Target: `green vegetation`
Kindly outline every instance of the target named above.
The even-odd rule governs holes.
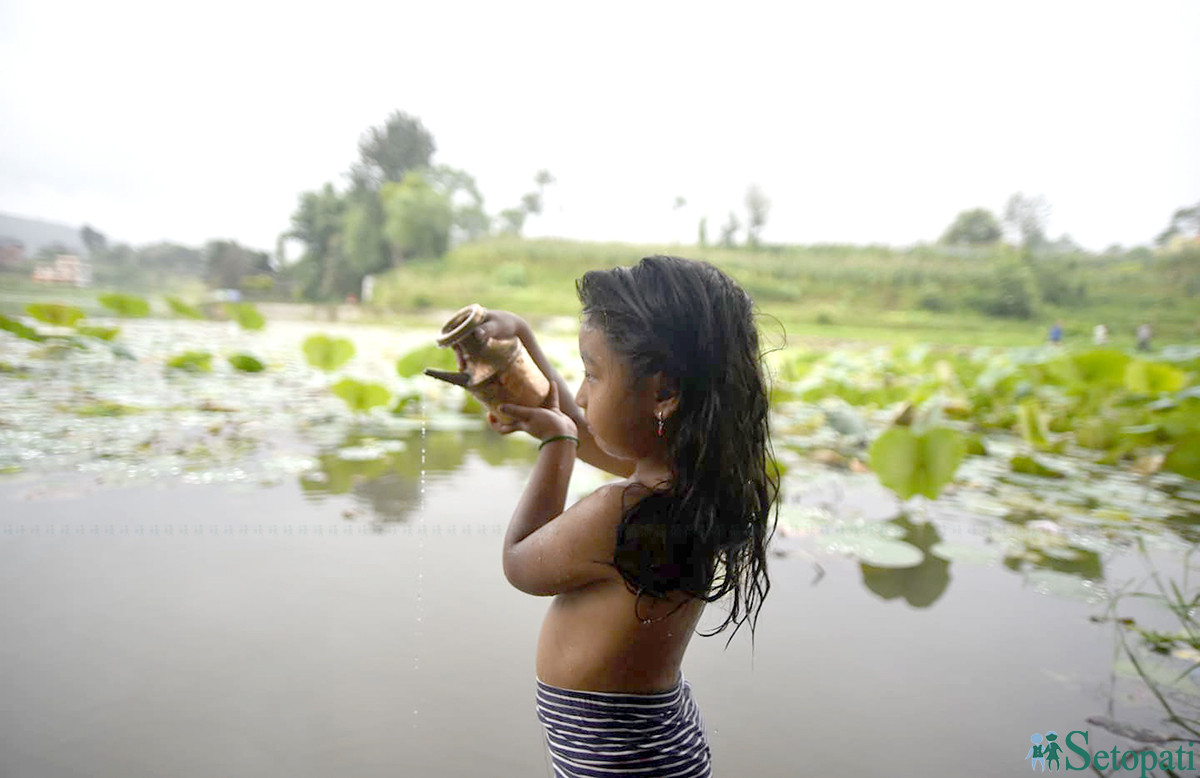
[[[609,244],[494,238],[456,246],[441,260],[415,260],[380,277],[372,303],[393,311],[452,310],[474,301],[528,315],[578,315],[573,282],[587,270],[633,264],[647,254],[672,253],[712,262],[739,280],[757,301],[765,338],[778,346],[783,324],[790,340],[819,341],[867,340],[906,344],[924,341],[969,345],[1016,345],[1042,342],[1051,322],[1062,319],[1067,343],[1090,337],[1092,325],[1106,323],[1116,345],[1133,345],[1136,326],[1150,320],[1158,341],[1187,341],[1197,337],[1196,299],[1200,296],[1200,247],[1173,253],[1153,253],[1144,249],[1103,256],[1031,254],[1000,244],[983,247],[919,246],[910,250],[852,246],[764,247],[757,251],[685,246]]]
[[[207,352],[193,351],[188,351],[169,359],[166,364],[167,368],[188,372],[198,373],[211,371],[211,354]]]
[[[355,355],[355,347],[350,340],[343,338],[334,338],[321,334],[309,336],[305,341],[302,346],[306,359],[310,366],[328,372],[335,370],[350,360]]]
[[[257,373],[265,370],[265,366],[260,360],[253,356],[248,354],[236,354],[228,357],[228,361],[235,370],[248,373]]]
[[[119,293],[100,294],[97,299],[99,303],[119,316],[125,318],[143,318],[149,315],[150,311],[149,303],[143,298],[135,295]]]

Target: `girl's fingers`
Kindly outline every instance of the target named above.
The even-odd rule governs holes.
[[[550,390],[546,402],[545,407],[556,410],[559,410],[559,393],[557,381],[550,381]]]

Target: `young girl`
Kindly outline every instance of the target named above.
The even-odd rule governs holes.
[[[556,776],[711,776],[710,754],[703,722],[679,667],[705,604],[729,596],[729,614],[711,635],[750,620],[751,632],[769,586],[765,552],[778,485],[768,466],[768,403],[750,297],[732,280],[710,264],[655,255],[631,268],[587,272],[576,284],[583,307],[579,344],[585,375],[574,401],[562,377],[552,368],[525,322],[511,313],[491,311],[480,326],[486,336],[520,337],[552,387],[544,408],[501,407],[515,421],[506,424],[489,415],[491,427],[504,435],[519,428],[542,441],[534,469],[506,533],[503,555],[504,572],[511,584],[530,595],[556,595],[543,624],[537,651],[537,709]],[[576,457],[625,479],[603,487],[564,510],[569,479]]]

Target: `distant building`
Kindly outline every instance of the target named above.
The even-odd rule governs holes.
[[[34,269],[32,278],[35,282],[68,284],[79,287],[86,287],[92,284],[92,266],[90,261],[75,254],[58,254],[51,265],[43,265]]]
[[[0,268],[10,268],[20,266],[25,260],[26,256],[24,243],[18,240],[10,238],[0,238]]]

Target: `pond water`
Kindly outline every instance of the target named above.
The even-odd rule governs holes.
[[[505,583],[500,564],[500,539],[535,456],[533,440],[491,434],[475,413],[462,413],[459,389],[395,376],[394,358],[430,340],[431,332],[273,322],[261,333],[246,333],[215,322],[144,321],[122,324],[121,348],[51,349],[0,334],[0,668],[0,776],[549,775],[534,709],[534,649],[547,600],[522,595]],[[1090,473],[1049,489],[1031,476],[998,478],[993,457],[970,458],[941,500],[900,502],[871,475],[838,460],[790,457],[779,530],[772,544],[771,589],[755,634],[694,639],[684,665],[709,729],[716,775],[827,775],[1006,776],[1028,772],[1031,733],[1085,731],[1092,751],[1142,749],[1151,736],[1181,735],[1165,707],[1186,718],[1200,715],[1199,673],[1175,680],[1199,655],[1154,652],[1114,615],[1160,631],[1179,627],[1162,597],[1131,598],[1131,592],[1157,592],[1151,573],[1193,595],[1200,562],[1192,553],[1199,521],[1194,484],[1118,472]],[[356,418],[327,390],[333,379],[305,365],[299,344],[314,331],[350,337],[358,354],[341,372],[420,399],[398,416],[379,409]],[[163,369],[167,358],[188,348],[213,352],[213,373],[191,374]],[[262,374],[238,375],[222,358],[244,350],[268,364]],[[574,500],[606,479],[580,463],[570,492]],[[566,330],[547,345],[569,374],[575,352]],[[711,606],[703,624],[719,622],[720,606]],[[1162,748],[1194,751],[1186,738]]]

